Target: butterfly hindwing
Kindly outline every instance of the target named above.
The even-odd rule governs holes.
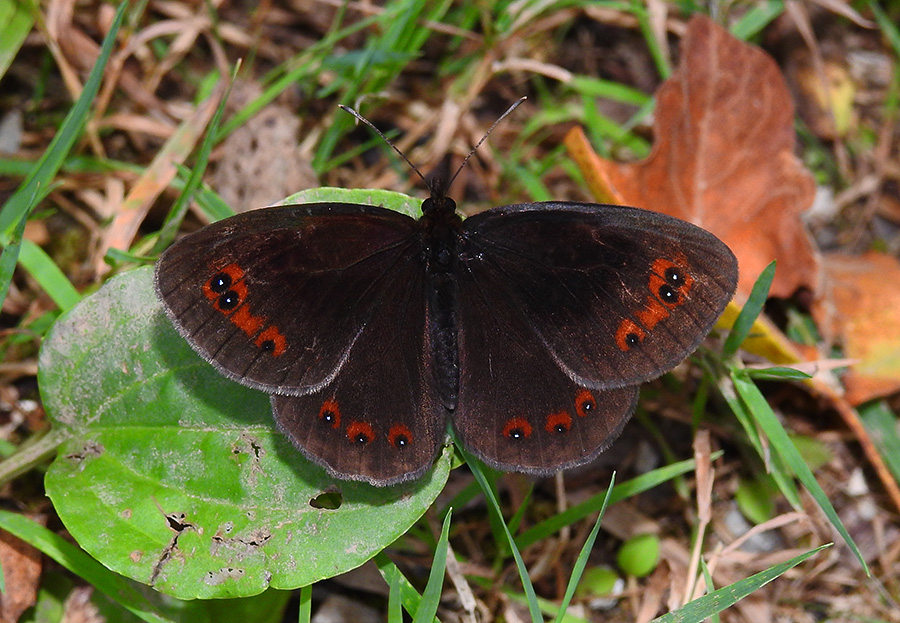
[[[354,341],[338,375],[321,389],[303,396],[272,396],[274,416],[280,428],[306,455],[339,477],[365,481],[382,486],[418,477],[431,465],[446,434],[446,411],[437,398],[430,362],[423,275],[424,265],[407,257],[386,279],[385,286],[369,318]]]

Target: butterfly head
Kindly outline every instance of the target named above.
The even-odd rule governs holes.
[[[443,178],[435,177],[428,184],[430,193],[430,197],[424,201],[421,208],[424,215],[431,217],[440,216],[447,216],[455,214],[456,208],[456,204],[454,200],[446,196],[446,185]]]

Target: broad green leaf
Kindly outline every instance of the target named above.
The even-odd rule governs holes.
[[[180,598],[217,598],[253,595],[269,587],[291,589],[341,573],[362,564],[406,531],[422,515],[442,489],[449,471],[451,451],[446,450],[433,470],[417,482],[380,489],[364,483],[336,481],[300,454],[275,428],[267,396],[226,380],[196,354],[168,322],[152,288],[152,271],[147,267],[118,276],[61,318],[46,341],[41,355],[39,379],[45,406],[55,427],[69,433],[46,477],[46,489],[66,527],[83,548],[111,569]],[[337,499],[337,509],[311,504],[328,491]],[[385,205],[398,198],[395,194],[372,202]],[[320,200],[341,200],[331,193]]]

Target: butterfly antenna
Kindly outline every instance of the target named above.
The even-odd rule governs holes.
[[[527,99],[528,98],[524,96],[515,102],[501,115],[497,119],[478,142],[470,151],[454,174],[450,179],[446,186],[448,191],[457,177],[466,165],[469,160],[486,140],[499,123]]]
[[[338,106],[343,110],[353,115],[359,121],[365,124],[381,137],[412,169],[424,183],[426,187],[431,188],[428,182],[419,170],[395,144],[371,122],[360,114],[354,108],[341,104]]]

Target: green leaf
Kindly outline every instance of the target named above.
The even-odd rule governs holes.
[[[226,380],[192,350],[169,323],[154,293],[151,270],[145,267],[115,278],[60,319],[43,345],[38,375],[45,408],[58,432],[68,435],[46,477],[46,490],[65,526],[84,549],[112,570],[180,598],[217,598],[254,595],[269,587],[289,589],[307,585],[359,566],[404,533],[429,507],[447,480],[451,454],[448,448],[430,473],[417,482],[380,489],[364,483],[336,481],[308,460],[275,429],[267,395]],[[325,491],[338,491],[341,505],[335,510],[313,507],[309,502]]]

